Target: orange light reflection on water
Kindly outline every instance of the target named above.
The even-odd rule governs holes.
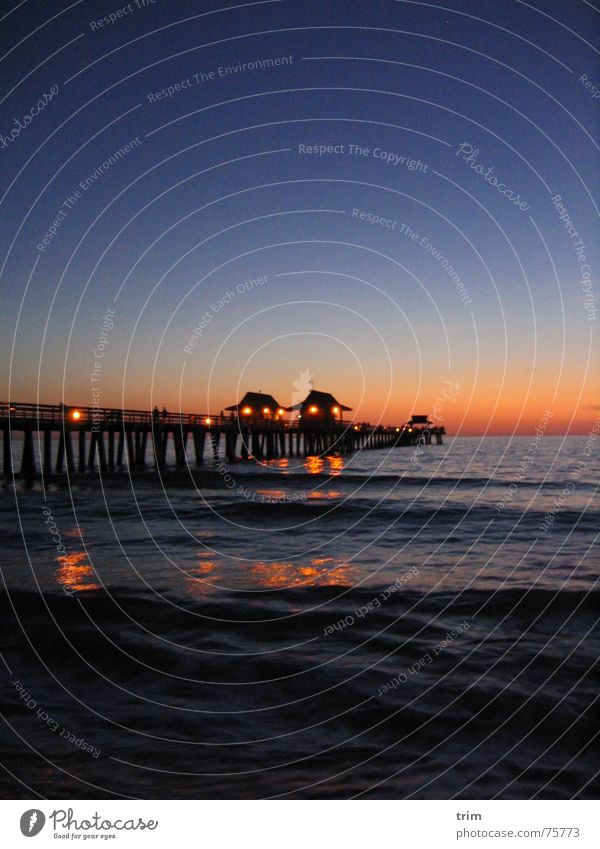
[[[318,474],[322,473],[324,466],[324,461],[322,457],[310,455],[305,458],[304,466],[308,474]]]
[[[353,576],[356,571],[356,567],[348,563],[342,558],[329,556],[312,558],[308,564],[299,564],[288,562],[272,562],[268,563],[259,561],[250,567],[250,573],[257,581],[259,585],[268,588],[276,588],[310,586],[350,586],[353,582]]]
[[[340,475],[344,467],[343,458],[340,456],[335,455],[331,455],[326,458],[329,466],[329,473],[333,476]]]
[[[305,458],[304,464],[307,474],[320,474],[324,471],[332,476],[340,475],[344,467],[343,458],[338,455],[330,455],[322,456],[310,455]]]
[[[271,468],[286,469],[289,465],[289,458],[285,457],[286,458],[279,458],[267,461],[263,464]]]
[[[264,489],[257,489],[255,493],[261,497],[260,501],[279,501],[283,502],[292,500],[289,493],[286,500],[286,491],[282,489]]]
[[[217,569],[217,562],[213,559],[208,559],[212,556],[210,552],[199,552],[200,563],[192,569],[184,571],[186,591],[191,595],[196,596],[206,596],[215,592],[220,588],[216,584],[220,583],[221,577]]]
[[[59,565],[56,575],[57,582],[62,586],[67,588],[72,591],[83,591],[96,590],[101,588],[99,584],[92,579],[96,577],[93,567],[89,564],[86,552],[77,552],[70,554],[57,557],[57,561]]]

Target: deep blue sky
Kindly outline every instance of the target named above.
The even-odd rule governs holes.
[[[586,430],[598,404],[598,359],[590,313],[574,244],[551,199],[559,193],[582,242],[597,298],[598,113],[600,102],[579,78],[600,87],[597,41],[600,14],[580,0],[521,2],[272,2],[244,5],[157,0],[149,5],[85,1],[72,4],[27,2],[1,20],[3,97],[0,130],[4,137],[54,84],[59,92],[0,153],[2,164],[2,324],[3,398],[56,402],[63,396],[67,403],[92,404],[89,375],[107,307],[116,310],[102,359],[101,403],[217,412],[247,389],[264,389],[290,404],[294,380],[308,368],[318,388],[327,389],[355,408],[357,418],[397,422],[419,407],[430,411],[446,379],[461,384],[457,402],[444,412],[454,432],[529,431],[551,407],[556,428]],[[475,159],[527,203],[527,211],[518,208],[456,154],[462,142],[480,151]],[[44,253],[37,248],[65,201],[96,168],[102,173],[65,215]],[[288,64],[219,78],[218,67],[277,57],[294,57]],[[379,150],[420,160],[427,169],[411,171],[372,154]],[[299,155],[298,145],[344,145],[339,155]],[[442,253],[461,278],[464,295],[423,243]],[[352,218],[354,208],[397,222],[392,229]],[[136,137],[142,143],[105,171],[101,163]],[[149,95],[188,79],[191,83],[172,97],[151,103]],[[244,294],[235,293],[236,284],[263,275],[268,281]],[[128,12],[95,32],[90,23],[120,9]],[[208,310],[211,314],[190,354],[184,347]],[[215,79],[197,85],[192,75],[214,71]],[[218,310],[218,299],[232,289],[236,296]],[[370,149],[367,156],[351,155],[350,144]],[[401,232],[403,223],[419,235],[415,242]]]

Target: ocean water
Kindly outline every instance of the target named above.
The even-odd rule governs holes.
[[[30,484],[7,482],[0,498],[2,540],[3,730],[1,789],[5,797],[98,798],[590,798],[598,795],[596,754],[598,678],[598,559],[600,436],[581,437],[505,438],[457,438],[439,446],[361,452],[351,456],[285,460],[153,473],[64,476]]]

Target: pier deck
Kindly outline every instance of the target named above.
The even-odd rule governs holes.
[[[154,413],[147,411],[95,407],[10,403],[0,403],[0,426],[3,444],[3,474],[32,476],[41,471],[46,475],[66,472],[84,472],[96,469],[107,472],[123,469],[166,468],[168,453],[174,455],[175,466],[184,466],[191,462],[196,466],[225,460],[229,463],[247,459],[266,460],[296,456],[303,457],[328,454],[348,454],[358,450],[377,449],[433,443],[441,444],[445,431],[443,427],[375,426],[350,422],[337,422],[312,426],[298,421],[265,421],[249,424],[238,418],[191,413]],[[22,444],[19,463],[15,459],[14,441],[17,434],[21,435]]]

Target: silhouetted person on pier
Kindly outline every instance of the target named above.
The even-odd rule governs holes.
[[[157,406],[154,406],[153,410],[152,411],[152,416],[153,420],[158,420],[159,418],[159,410]]]
[[[166,420],[168,416],[168,412],[166,408],[166,407],[163,406],[162,411],[162,416],[163,420]]]

